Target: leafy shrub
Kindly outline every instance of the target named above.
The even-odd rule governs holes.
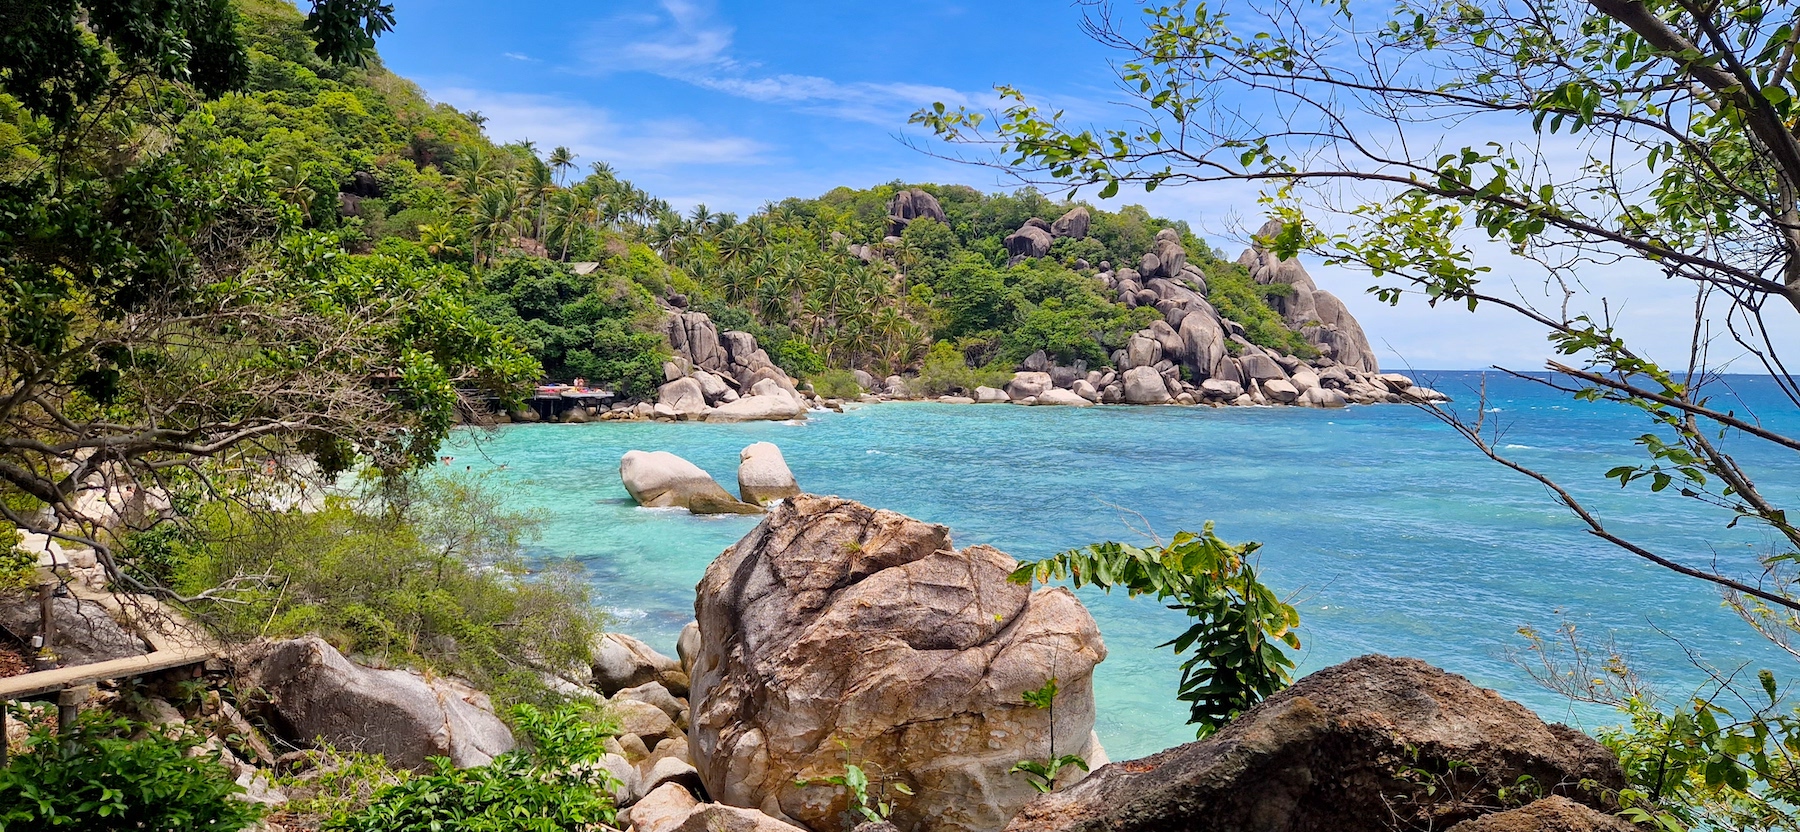
[[[1011,377],[1011,373],[992,369],[969,367],[963,353],[952,342],[940,341],[931,346],[916,381],[915,391],[930,396],[942,396],[957,391],[971,393],[979,386],[1002,387]]]
[[[390,767],[382,755],[359,752],[342,752],[328,746],[309,752],[315,755],[315,764],[309,772],[281,778],[277,783],[291,798],[281,809],[293,815],[312,818],[331,818],[359,812],[368,806],[382,789],[404,782],[411,775],[409,771]]]
[[[1000,328],[1010,324],[1015,313],[1013,296],[1008,291],[1000,271],[977,255],[964,254],[943,272],[936,282],[936,291],[945,314],[945,325],[939,337],[954,338]]]
[[[189,529],[173,523],[164,523],[147,530],[126,533],[114,556],[122,567],[140,577],[165,585],[173,583],[180,564],[192,543],[192,535]]]
[[[660,335],[632,331],[619,321],[607,319],[594,327],[591,348],[570,349],[566,354],[565,365],[570,377],[585,377],[596,383],[611,384],[620,395],[633,398],[649,398],[655,395],[664,378],[662,366],[667,357],[666,343]]]
[[[1209,521],[1201,533],[1179,532],[1168,546],[1142,548],[1110,541],[1067,552],[1039,561],[1024,563],[1009,577],[1018,584],[1067,578],[1077,587],[1091,584],[1108,591],[1116,585],[1125,588],[1131,597],[1151,595],[1197,620],[1183,634],[1164,644],[1178,655],[1196,647],[1194,654],[1183,663],[1178,698],[1190,703],[1190,720],[1203,738],[1253,705],[1290,684],[1294,664],[1278,644],[1298,649],[1298,612],[1258,581],[1249,557],[1261,546],[1255,542],[1235,546],[1218,538]]]
[[[440,475],[427,477],[376,497],[330,499],[319,511],[251,514],[231,506],[213,505],[202,511],[194,527],[200,543],[182,565],[178,586],[192,594],[242,576],[269,576],[272,580],[238,593],[233,602],[204,610],[229,638],[318,634],[342,651],[374,654],[467,678],[502,701],[556,702],[541,680],[539,671],[584,662],[598,622],[589,605],[584,583],[572,574],[553,569],[532,572],[519,554],[520,544],[536,531],[536,519],[503,509],[501,494],[481,481]]]
[[[197,738],[170,738],[152,727],[136,724],[101,711],[83,713],[70,734],[58,735],[46,726],[32,730],[25,753],[12,758],[0,774],[0,831],[17,832],[123,829],[150,832],[236,832],[261,818],[261,808],[232,798],[241,791],[218,760],[204,755],[189,756]]]
[[[791,375],[798,377],[803,377],[820,373],[826,369],[824,360],[809,343],[797,337],[790,337],[776,342],[768,350],[771,360],[779,367]]]
[[[0,531],[0,591],[27,589],[36,583],[36,568],[37,559],[34,555],[19,548],[21,538],[17,529]]]
[[[608,729],[592,721],[586,709],[570,706],[546,712],[523,704],[510,711],[515,725],[527,740],[528,747],[500,755],[484,768],[456,769],[444,758],[434,758],[436,770],[383,789],[364,810],[332,819],[324,828],[336,832],[437,832],[442,829],[470,832],[580,832],[616,822],[616,812],[610,796],[619,783],[598,764]]]
[[[854,399],[865,391],[857,381],[854,373],[848,370],[829,370],[810,376],[808,380],[817,395],[824,398]]]
[[[1235,264],[1209,264],[1207,271],[1208,298],[1222,317],[1235,321],[1244,327],[1246,339],[1254,344],[1305,359],[1318,358],[1318,350],[1300,335],[1287,327],[1281,317],[1270,304],[1274,297],[1293,295],[1292,287],[1275,288],[1256,284],[1242,267]]]

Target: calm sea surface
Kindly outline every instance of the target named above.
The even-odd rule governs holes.
[[[1420,657],[1525,702],[1545,716],[1591,730],[1617,720],[1606,709],[1572,705],[1537,686],[1504,653],[1521,645],[1520,626],[1552,630],[1566,617],[1596,642],[1613,638],[1645,676],[1676,695],[1704,680],[1682,647],[1721,667],[1768,666],[1784,679],[1800,677],[1792,662],[1757,638],[1703,585],[1654,567],[1589,536],[1535,484],[1488,461],[1446,427],[1411,406],[1386,405],[1330,411],[1293,408],[1036,408],[908,403],[819,415],[804,425],[612,423],[520,426],[460,435],[444,453],[513,487],[513,505],[542,511],[548,521],[533,554],[579,562],[618,628],[671,653],[678,630],[692,617],[694,587],[712,557],[754,527],[755,517],[706,517],[635,507],[620,484],[617,461],[627,449],[668,450],[694,461],[734,492],[739,450],[763,439],[779,444],[803,489],[850,498],[949,526],[959,547],[984,542],[1026,559],[1101,540],[1144,542],[1143,521],[1164,537],[1212,519],[1226,539],[1262,541],[1263,579],[1294,597],[1303,619],[1302,673],[1370,652]],[[1534,384],[1488,375],[1487,418],[1505,428],[1501,444],[1521,462],[1558,474],[1611,525],[1690,563],[1742,569],[1771,544],[1766,534],[1723,531],[1724,519],[1677,497],[1622,491],[1601,472],[1643,458],[1631,439],[1648,430],[1646,419],[1617,407],[1578,404]],[[1185,628],[1184,617],[1146,600],[1083,592],[1111,651],[1096,675],[1100,734],[1114,760],[1143,755],[1193,738],[1175,691],[1178,661],[1155,646]],[[1800,455],[1773,453],[1740,439],[1734,443],[1772,497],[1800,499]],[[1800,433],[1800,420],[1767,380],[1733,377],[1738,411],[1753,410],[1773,427]],[[1418,373],[1472,415],[1481,374]]]

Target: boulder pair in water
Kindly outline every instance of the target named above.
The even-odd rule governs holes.
[[[702,469],[682,457],[666,451],[629,451],[621,459],[620,476],[627,491],[638,504],[647,507],[683,507],[695,514],[758,514],[768,502],[797,495],[801,491],[779,448],[771,442],[757,442],[741,451],[738,472],[739,497],[735,498]]]

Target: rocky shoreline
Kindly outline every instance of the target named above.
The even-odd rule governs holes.
[[[1001,387],[980,386],[930,398],[917,393],[919,378],[896,374],[880,379],[861,369],[852,371],[863,393],[853,401],[864,403],[921,400],[960,404],[1008,403],[1031,406],[1157,405],[1342,407],[1355,404],[1448,402],[1450,398],[1401,374],[1381,372],[1361,325],[1335,295],[1318,287],[1297,260],[1280,258],[1259,243],[1245,250],[1237,261],[1266,293],[1283,326],[1303,339],[1307,358],[1256,345],[1242,324],[1222,316],[1207,299],[1207,276],[1190,263],[1177,231],[1165,229],[1157,233],[1153,249],[1131,266],[1075,264],[1128,309],[1152,308],[1162,316],[1109,355],[1110,367],[1090,368],[1084,360],[1060,366],[1042,350],[1025,359]],[[706,313],[688,310],[678,297],[668,308],[663,330],[673,352],[655,401],[622,401],[606,407],[574,407],[562,421],[692,421],[725,422],[802,419],[812,411],[839,410],[849,401],[824,397],[777,366],[749,332],[719,329]],[[1048,256],[1055,239],[1085,237],[1088,227],[1087,209],[1077,208],[1052,223],[1034,218],[1005,240],[1012,263]],[[918,217],[942,218],[943,212],[931,195],[914,189],[897,195],[889,209],[898,228]],[[1269,239],[1282,230],[1273,221],[1259,230],[1256,240]],[[879,256],[873,248],[841,242],[862,258]],[[514,421],[537,421],[534,413],[513,415]]]
[[[744,499],[770,502],[764,522],[714,560],[695,590],[695,619],[682,630],[671,657],[630,636],[609,632],[596,638],[582,667],[540,671],[566,696],[602,704],[617,729],[593,764],[607,774],[621,829],[637,832],[1084,832],[1178,829],[1281,829],[1623,832],[1633,828],[1614,815],[1625,776],[1610,751],[1577,730],[1546,724],[1522,706],[1418,660],[1369,655],[1318,671],[1246,712],[1213,736],[1137,760],[1109,763],[1096,734],[1092,672],[1108,653],[1093,618],[1068,588],[1032,588],[1008,580],[1018,562],[988,545],[954,549],[947,528],[839,498],[801,494],[772,445],[746,447],[739,473]],[[359,663],[315,636],[231,645],[199,675],[177,670],[143,682],[129,702],[117,690],[89,690],[86,706],[131,710],[172,731],[197,733],[245,791],[238,797],[272,807],[262,830],[292,830],[280,808],[334,782],[338,748],[380,753],[394,766],[422,772],[439,756],[460,767],[484,766],[520,743],[484,693],[457,679]],[[135,654],[156,647],[142,619],[112,613],[65,637]],[[1060,753],[1078,755],[1092,772],[1072,768],[1045,794],[1034,788],[1016,764]],[[657,500],[635,473],[627,483],[639,499]]]

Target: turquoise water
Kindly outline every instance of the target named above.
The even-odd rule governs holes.
[[[1646,677],[1676,694],[1702,681],[1678,641],[1727,669],[1749,661],[1791,677],[1792,662],[1757,638],[1706,587],[1636,559],[1589,536],[1535,484],[1492,463],[1426,413],[1397,404],[1331,411],[1290,408],[1036,408],[918,404],[879,404],[805,423],[524,425],[460,435],[446,454],[515,486],[514,506],[543,510],[547,521],[535,555],[579,561],[618,628],[671,653],[676,633],[692,616],[693,588],[711,559],[754,526],[755,517],[703,517],[633,506],[617,477],[618,459],[628,449],[673,451],[697,463],[733,491],[739,449],[762,439],[779,444],[804,490],[848,497],[951,527],[957,546],[986,542],[1018,557],[1040,557],[1100,539],[1141,541],[1144,522],[1164,537],[1213,519],[1226,539],[1263,541],[1263,580],[1294,596],[1303,618],[1302,673],[1371,651],[1420,657],[1525,702],[1547,717],[1590,729],[1615,721],[1603,708],[1575,707],[1538,687],[1503,654],[1522,645],[1519,626],[1551,630],[1566,616],[1594,640],[1617,639]],[[1770,542],[1758,534],[1720,532],[1723,523],[1675,497],[1623,496],[1600,472],[1641,458],[1629,440],[1646,429],[1642,418],[1612,407],[1573,404],[1535,385],[1490,376],[1489,418],[1506,427],[1502,444],[1522,462],[1558,472],[1607,522],[1691,563],[1743,567]],[[1084,593],[1111,652],[1096,674],[1100,734],[1114,759],[1143,755],[1193,738],[1175,694],[1177,661],[1155,646],[1185,627],[1183,617],[1152,602]],[[1800,497],[1800,458],[1764,453],[1740,443],[1771,497]],[[1800,421],[1765,382],[1737,378],[1734,386],[1771,426],[1796,431]],[[1477,374],[1435,373],[1421,378],[1473,410]]]

